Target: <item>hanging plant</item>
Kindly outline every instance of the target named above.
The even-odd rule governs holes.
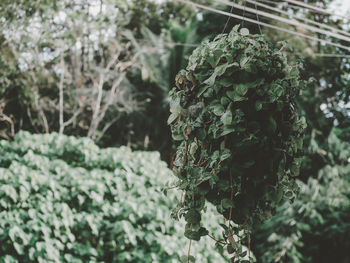
[[[298,189],[293,178],[298,175],[301,159],[300,152],[302,148],[303,132],[306,126],[305,119],[298,116],[294,98],[307,83],[300,79],[299,71],[300,64],[289,64],[282,51],[274,48],[260,35],[250,35],[248,29],[235,27],[229,34],[218,35],[213,41],[203,42],[191,55],[186,70],[181,70],[176,77],[176,87],[170,91],[170,115],[168,121],[171,127],[173,139],[178,142],[177,152],[173,164],[173,170],[179,181],[177,185],[184,193],[184,198],[174,210],[174,217],[184,216],[186,221],[185,236],[192,240],[198,240],[209,233],[201,223],[201,217],[207,201],[213,203],[218,211],[225,219],[223,239],[216,241],[219,248],[226,246],[228,252],[233,255],[232,262],[242,262],[250,260],[242,248],[242,244],[249,246],[249,227],[270,218],[278,204],[284,199],[293,199]]]

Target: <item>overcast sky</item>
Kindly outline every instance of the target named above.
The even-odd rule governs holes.
[[[334,13],[342,15],[350,15],[350,0],[335,0],[333,6],[331,8]]]

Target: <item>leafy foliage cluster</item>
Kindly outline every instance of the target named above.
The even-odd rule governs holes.
[[[201,214],[205,209],[206,200],[213,203],[217,209],[229,222],[225,229],[224,240],[217,243],[227,245],[228,252],[235,254],[231,262],[238,262],[242,253],[238,240],[250,243],[248,227],[255,223],[263,221],[271,216],[282,199],[293,199],[298,189],[294,179],[299,173],[303,135],[306,124],[304,118],[299,118],[294,100],[300,89],[308,84],[299,77],[299,64],[290,65],[281,51],[273,47],[260,35],[250,35],[248,29],[235,27],[230,33],[217,36],[212,42],[206,41],[192,53],[186,70],[180,71],[176,78],[176,87],[170,93],[170,115],[168,121],[171,127],[173,139],[180,142],[174,162],[174,171],[179,180],[178,187],[186,192],[184,201],[179,205],[183,208],[181,212],[187,222],[185,236],[193,240],[198,240],[209,233],[201,224]]]
[[[174,196],[166,198],[161,191],[161,187],[171,174],[165,163],[159,160],[159,154],[155,152],[132,152],[128,147],[99,149],[90,139],[84,138],[79,139],[58,134],[34,135],[27,132],[18,132],[14,142],[0,141],[0,262],[10,263],[15,262],[172,262],[178,262],[185,238],[180,234],[181,227],[168,219]],[[224,258],[214,251],[209,251],[204,242],[197,247],[200,262],[224,262]]]
[[[286,203],[279,207],[276,214],[273,218],[257,228],[253,234],[254,239],[253,246],[254,252],[262,263],[269,262],[318,262],[322,263],[331,262],[350,262],[350,257],[348,251],[350,244],[350,197],[349,193],[350,183],[350,166],[349,162],[350,154],[350,144],[339,139],[340,130],[334,127],[328,137],[327,158],[329,163],[319,170],[317,178],[309,178],[306,183],[298,181],[301,189],[300,193],[293,204]]]

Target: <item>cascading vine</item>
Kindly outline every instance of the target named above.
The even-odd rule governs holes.
[[[238,25],[228,34],[220,34],[212,41],[204,41],[191,55],[186,70],[181,70],[176,77],[176,86],[170,92],[170,115],[168,121],[171,127],[173,139],[178,142],[177,151],[173,164],[173,170],[178,179],[178,188],[184,191],[183,199],[172,215],[177,218],[183,215],[186,221],[185,236],[191,240],[198,240],[209,233],[201,223],[201,216],[205,211],[207,201],[213,203],[224,218],[222,226],[224,230],[223,238],[217,241],[217,245],[220,249],[225,246],[229,254],[233,254],[232,262],[249,262],[250,258],[242,247],[243,243],[249,247],[249,231],[250,227],[271,217],[275,209],[282,199],[293,199],[299,189],[294,180],[299,172],[303,135],[306,124],[305,119],[298,114],[295,98],[302,88],[306,87],[307,82],[301,79],[299,71],[302,65],[298,63],[290,64],[282,51],[284,46],[278,50],[267,42],[262,35],[251,35],[247,29],[243,28],[238,32]]]

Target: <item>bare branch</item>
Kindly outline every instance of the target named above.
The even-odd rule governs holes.
[[[65,71],[64,66],[65,68],[64,61],[64,53],[62,49],[61,53],[60,64],[61,73],[59,85],[59,134],[63,134],[64,129],[65,125],[64,127],[63,104],[63,103],[64,97],[63,99],[64,93],[63,88],[65,75]]]

